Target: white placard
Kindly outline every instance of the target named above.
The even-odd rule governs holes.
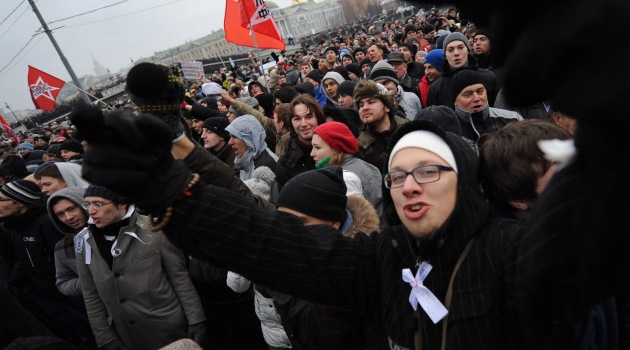
[[[181,66],[183,74],[185,79],[189,79],[194,80],[198,79],[199,75],[203,75],[204,73],[203,66],[202,62],[194,61],[182,61],[184,62],[179,62]]]

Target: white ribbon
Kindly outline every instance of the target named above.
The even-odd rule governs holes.
[[[402,279],[412,287],[409,298],[409,301],[414,310],[417,310],[418,302],[434,323],[434,324],[438,322],[448,314],[448,311],[435,295],[426,287],[422,283],[432,269],[432,267],[428,262],[423,262],[418,269],[416,276],[414,277],[410,269],[407,268],[402,270]]]

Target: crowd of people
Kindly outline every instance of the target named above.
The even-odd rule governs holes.
[[[0,290],[4,315],[0,335],[0,348],[23,349],[42,344],[59,349],[472,349],[630,349],[628,302],[622,293],[607,292],[586,298],[576,289],[564,304],[558,298],[533,306],[531,295],[544,295],[544,284],[531,282],[538,266],[528,251],[545,256],[526,234],[553,210],[553,190],[571,178],[575,138],[581,130],[579,120],[549,98],[512,108],[503,90],[503,69],[493,55],[493,31],[460,19],[457,7],[443,13],[435,8],[403,22],[395,19],[380,26],[362,25],[291,54],[274,54],[262,62],[251,52],[250,63],[185,82],[178,66],[147,62],[136,64],[127,74],[125,91],[131,103],[108,109],[78,104],[70,116],[72,126],[34,129],[22,140],[3,146],[0,167]],[[575,282],[567,277],[564,291]],[[547,316],[541,328],[538,315]]]

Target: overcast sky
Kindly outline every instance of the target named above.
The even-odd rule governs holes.
[[[99,0],[95,1],[75,0],[36,0],[35,5],[53,33],[55,40],[77,76],[94,74],[93,57],[112,73],[132,66],[131,59],[136,60],[201,37],[223,27],[225,0]],[[46,33],[35,35],[42,26],[27,0],[2,0],[0,11],[0,94],[0,108],[5,108],[5,101],[14,110],[35,109],[30,97],[27,79],[28,65],[32,66],[66,81],[71,81],[71,77]],[[292,0],[273,0],[281,8],[289,6]]]

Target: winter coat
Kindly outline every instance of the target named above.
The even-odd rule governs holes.
[[[86,209],[80,206],[84,203],[84,189],[77,187],[67,187],[53,193],[47,201],[48,216],[58,231],[64,234],[64,237],[56,243],[54,253],[56,273],[56,285],[58,290],[63,294],[69,296],[82,296],[81,287],[77,271],[74,244],[74,237],[77,233],[70,227],[62,223],[55,214],[52,208],[52,202],[56,201],[56,198],[65,198],[75,203],[85,214],[87,219],[89,216]]]
[[[387,155],[387,144],[391,136],[395,130],[405,123],[409,122],[409,120],[396,116],[392,118],[390,116],[391,125],[390,129],[384,132],[376,132],[371,130],[369,126],[364,125],[358,138],[359,146],[360,158],[373,165],[383,173],[385,162]]]
[[[306,146],[298,141],[297,137],[292,137],[285,150],[285,152],[282,157],[278,160],[275,168],[276,178],[280,191],[288,180],[301,173],[310,170],[315,169],[315,162],[310,155],[313,146]]]
[[[129,349],[156,349],[188,336],[188,326],[207,320],[200,301],[188,274],[185,255],[177,248],[160,232],[151,232],[147,224],[148,218],[137,213],[132,205],[123,219],[130,218],[129,225],[120,229],[118,236],[112,248],[113,264],[111,269],[101,255],[96,242],[88,226],[76,236],[75,242],[77,257],[77,266],[90,322],[99,347],[118,339]]]
[[[474,141],[477,147],[477,142],[482,135],[496,128],[499,128],[508,124],[509,123],[523,120],[523,118],[518,112],[485,106],[487,107],[478,113],[470,113],[455,106],[455,111],[458,116],[459,122],[462,132],[463,137]]]

